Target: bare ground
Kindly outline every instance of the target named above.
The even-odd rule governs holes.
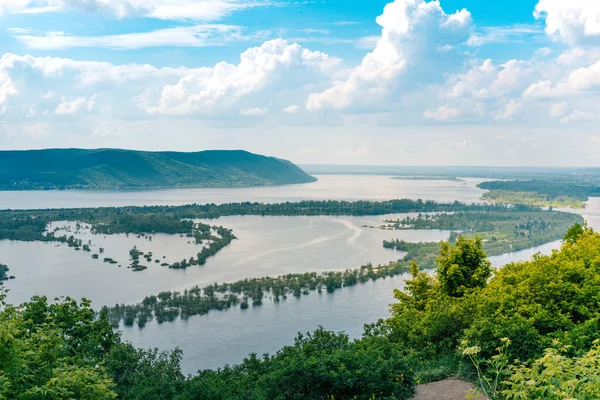
[[[472,383],[453,378],[449,378],[441,381],[421,385],[417,385],[415,396],[410,400],[465,400],[470,392],[474,389],[474,385]],[[480,396],[473,400],[484,400],[485,396]]]

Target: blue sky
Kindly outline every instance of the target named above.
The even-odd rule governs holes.
[[[364,48],[355,43],[360,39],[379,35],[381,31],[375,20],[389,1],[384,0],[356,1],[331,0],[325,1],[283,1],[279,5],[251,8],[209,22],[242,27],[246,38],[230,43],[204,47],[161,46],[123,51],[116,51],[94,48],[84,48],[49,50],[32,49],[22,44],[9,29],[18,28],[30,28],[38,34],[58,31],[77,36],[97,36],[149,32],[155,30],[197,25],[199,21],[187,19],[165,20],[150,18],[119,18],[112,15],[100,16],[96,13],[88,13],[79,11],[45,14],[13,14],[0,20],[0,46],[5,52],[26,53],[38,56],[52,56],[88,60],[100,60],[115,63],[148,62],[156,66],[176,66],[183,65],[194,67],[210,65],[222,61],[235,62],[247,47],[259,45],[266,39],[277,38],[306,40],[312,48],[358,63],[364,55]],[[534,18],[533,11],[536,1],[506,0],[501,7],[489,2],[470,0],[452,0],[443,2],[444,9],[450,12],[467,8],[477,22],[476,27],[483,29],[487,27],[499,28],[522,24],[543,32],[543,24]],[[505,46],[491,44],[480,50],[486,54],[514,57],[514,45],[509,54]],[[520,42],[517,51],[524,52],[531,51],[537,44]],[[253,38],[260,30],[265,32]]]
[[[242,148],[306,163],[380,164],[541,165],[598,165],[599,144],[597,94],[600,84],[600,8],[596,0],[508,0],[497,3],[477,0],[389,0],[383,1],[295,0],[0,0],[0,148],[83,147],[123,147],[153,149],[198,150],[209,148]]]

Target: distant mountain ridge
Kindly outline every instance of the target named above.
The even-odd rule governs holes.
[[[255,154],[240,150],[215,150],[195,152],[156,152],[116,149],[45,149],[43,150],[20,150],[0,151],[0,190],[94,189],[156,188],[177,187],[241,187],[307,183],[317,180],[289,161]]]

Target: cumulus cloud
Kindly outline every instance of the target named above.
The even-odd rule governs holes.
[[[97,99],[96,94],[101,94],[103,110],[112,108],[111,116],[126,116],[130,117],[146,115],[146,111],[132,100],[142,93],[146,93],[155,99],[160,95],[160,91],[165,84],[176,81],[189,70],[182,68],[156,68],[148,65],[136,64],[116,65],[104,62],[83,62],[65,58],[22,56],[11,54],[4,54],[0,59],[0,108],[6,109],[4,117],[11,122],[16,122],[28,114],[32,119],[47,115],[64,116],[79,114],[94,109]],[[29,105],[37,110],[35,117],[28,111]]]
[[[0,68],[0,105],[6,102],[9,96],[16,95],[18,92],[13,81],[11,77],[7,72]],[[0,59],[0,66],[2,62],[2,59]]]
[[[201,68],[193,70],[188,74],[180,79],[178,83],[165,86],[156,105],[149,109],[150,113],[163,114],[180,114],[207,113],[219,108],[224,108],[245,97],[264,89],[268,84],[272,84],[279,74],[293,70],[299,76],[303,70],[327,74],[337,67],[339,60],[319,52],[314,52],[303,48],[297,44],[291,44],[279,38],[265,43],[259,47],[250,48],[241,54],[239,63],[235,65],[224,62],[219,63],[211,68]]]
[[[85,110],[90,111],[94,108],[95,104],[95,97],[88,99],[81,97],[70,100],[64,100],[56,107],[55,112],[58,115],[72,115]]]
[[[513,118],[522,108],[522,104],[519,100],[512,99],[507,102],[504,107],[495,117],[496,120],[504,120]]]
[[[560,102],[562,103],[557,103],[552,105],[550,108],[550,116],[554,118],[563,117],[568,111],[568,106],[566,102]]]
[[[300,107],[297,105],[291,105],[282,109],[282,112],[292,114],[294,114],[300,111]]]
[[[579,110],[575,110],[570,114],[561,119],[561,121],[565,123],[574,122],[587,122],[596,121],[598,117],[597,116],[597,115],[592,113],[586,112]]]
[[[559,98],[581,94],[587,91],[591,91],[600,87],[600,61],[598,61],[589,66],[577,68],[571,71],[567,71],[568,75],[564,77],[553,80],[543,80],[532,83],[525,91],[524,95],[527,97],[542,99],[547,98]]]
[[[472,22],[470,13],[464,9],[453,14],[446,14],[438,2],[427,2],[423,0],[395,0],[385,6],[383,13],[375,20],[383,29],[374,49],[364,57],[360,65],[349,71],[349,78],[335,82],[331,88],[319,93],[313,93],[308,99],[306,107],[310,110],[330,108],[341,110],[349,108],[359,103],[366,104],[382,99],[398,86],[399,77],[410,67],[423,67],[430,59],[437,59],[445,53],[436,50],[447,45],[451,46],[460,43],[466,39]]]
[[[424,118],[431,119],[439,121],[449,121],[458,119],[462,113],[461,109],[457,107],[451,107],[447,105],[443,105],[436,109],[428,110],[424,112]]]
[[[600,42],[600,3],[596,0],[540,0],[535,8],[534,15],[536,18],[545,20],[546,26],[545,30],[548,35],[559,40],[572,44],[580,42],[593,41]]]
[[[179,77],[187,73],[188,69],[184,68],[157,68],[147,64],[130,64],[116,65],[105,62],[78,61],[73,59],[52,57],[36,57],[29,55],[22,56],[6,52],[0,59],[0,88],[5,84],[15,87],[14,81],[16,77],[33,78],[37,76],[48,79],[71,79],[73,83],[84,86],[110,82],[122,84],[142,80]]]
[[[130,17],[147,17],[168,20],[185,20],[189,19],[211,21],[217,20],[241,10],[278,4],[277,0],[0,0],[0,16],[4,13],[35,13],[58,12],[72,10],[103,13],[121,18]]]
[[[7,107],[6,115],[25,115],[24,104],[31,104],[42,110],[48,110],[57,115],[71,115],[87,109],[92,95],[101,94],[103,107],[113,107],[115,112],[130,116],[135,115],[148,117],[148,114],[201,114],[216,118],[223,114],[256,114],[257,104],[265,104],[265,97],[277,109],[290,113],[298,112],[300,108],[291,102],[304,102],[311,88],[319,81],[325,86],[339,70],[340,60],[323,53],[308,50],[299,45],[277,39],[249,49],[242,53],[238,64],[218,63],[212,67],[188,68],[159,68],[142,64],[127,64],[119,65],[103,62],[78,61],[66,58],[23,56],[8,53],[0,57],[0,107]],[[304,83],[307,87],[303,93],[299,86]]]
[[[501,120],[506,111],[514,110],[516,103],[509,103],[510,100],[521,96],[523,90],[534,80],[540,77],[540,63],[534,60],[510,60],[503,64],[495,64],[491,59],[480,61],[473,61],[471,66],[466,72],[452,75],[447,80],[444,86],[440,89],[442,98],[457,100],[470,100],[474,102],[497,102],[503,106],[507,104],[510,110],[503,109],[501,114],[497,115]],[[513,116],[509,111],[507,118]]]

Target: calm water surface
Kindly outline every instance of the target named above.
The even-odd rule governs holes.
[[[101,191],[0,191],[0,209],[35,209],[143,205],[173,205],[241,202],[245,201],[268,202],[272,203],[279,202],[307,200],[385,200],[406,198],[411,199],[429,199],[443,202],[458,200],[470,203],[477,202],[484,191],[475,187],[479,183],[485,180],[467,178],[463,181],[436,181],[396,180],[386,176],[319,175],[317,182],[305,184],[267,187],[228,189],[180,189]]]
[[[171,270],[151,262],[148,270],[136,273],[126,268],[129,250],[135,245],[144,252],[152,251],[155,257],[170,262],[195,255],[200,247],[176,235],[153,235],[152,241],[130,235],[93,235],[83,229],[76,236],[92,241],[93,253],[101,246],[106,249],[104,256],[116,259],[122,267],[91,259],[90,253],[75,251],[65,245],[0,241],[0,262],[8,264],[17,279],[8,283],[10,302],[24,302],[36,293],[53,297],[65,295],[90,298],[95,305],[139,302],[144,296],[166,290],[182,290],[197,284],[201,286],[216,282],[234,281],[245,278],[296,272],[335,270],[358,267],[369,262],[377,264],[400,258],[403,253],[381,248],[382,240],[396,238],[412,241],[438,241],[448,238],[448,231],[389,231],[366,228],[362,225],[379,225],[385,219],[403,218],[402,214],[372,217],[224,217],[208,222],[231,228],[239,239],[208,261],[204,267],[192,267],[186,270]],[[346,332],[353,337],[361,336],[364,324],[388,316],[388,305],[393,302],[393,289],[403,287],[405,276],[400,276],[341,290],[333,294],[311,294],[298,299],[291,297],[279,303],[265,300],[263,306],[244,310],[238,308],[160,325],[151,322],[142,331],[136,327],[123,329],[123,337],[140,347],[181,348],[184,352],[183,369],[187,372],[239,362],[250,353],[272,352],[292,341],[297,332],[313,330],[321,325],[328,329]],[[462,182],[440,181],[401,181],[379,176],[337,176],[319,176],[320,181],[312,184],[250,189],[187,189],[115,192],[0,192],[0,208],[41,208],[162,204],[250,201],[278,202],[307,199],[384,200],[396,198],[431,199],[444,202],[455,201],[476,202],[483,191],[475,188],[476,180]],[[546,254],[561,245],[558,241],[536,248],[490,258],[495,267],[499,267],[509,262],[528,259],[538,251]],[[581,212],[593,228],[600,228],[600,199],[591,199],[588,208]]]
[[[73,234],[87,244],[90,239],[92,252],[76,251],[65,244],[32,242],[0,241],[0,262],[7,264],[16,279],[5,284],[10,289],[8,300],[14,303],[24,302],[33,295],[85,297],[97,305],[112,305],[116,303],[137,303],[146,296],[168,290],[181,290],[196,285],[204,286],[217,282],[231,282],[247,278],[313,271],[325,271],[353,269],[370,262],[378,264],[401,258],[404,253],[382,247],[382,240],[396,238],[413,241],[438,241],[448,239],[450,232],[434,230],[392,231],[361,227],[365,225],[379,225],[386,218],[404,218],[405,213],[377,217],[280,217],[234,216],[205,221],[230,228],[238,238],[215,256],[210,258],[204,266],[197,266],[182,270],[174,270],[141,260],[149,268],[141,273],[129,270],[129,251],[135,246],[141,251],[153,253],[153,258],[170,263],[194,256],[200,251],[201,247],[178,235],[153,234],[151,240],[130,235],[94,235],[87,230],[57,233]],[[98,253],[100,246],[106,250],[97,261],[91,258],[92,253]],[[114,258],[119,264],[102,263],[104,257]]]

